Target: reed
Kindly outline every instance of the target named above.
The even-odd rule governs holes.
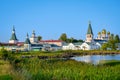
[[[36,58],[37,59],[29,59],[25,62],[21,62],[19,67],[21,66],[20,72],[23,76],[24,75],[25,80],[97,80],[95,79],[100,80],[116,80],[120,79],[119,73],[120,74],[119,70],[120,66],[119,64],[114,66],[109,65],[95,66],[91,64],[87,64],[82,62],[77,62],[73,60],[66,60],[54,59],[44,60],[40,60]]]

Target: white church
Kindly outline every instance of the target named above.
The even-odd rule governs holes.
[[[70,43],[66,45],[63,45],[62,49],[65,50],[97,50],[101,48],[102,44],[107,42],[109,40],[110,36],[110,32],[107,33],[107,35],[106,35],[106,31],[104,28],[101,33],[99,31],[98,36],[95,40],[94,37],[93,30],[92,29],[91,22],[89,22],[88,27],[88,28],[86,36],[86,40],[82,43],[77,43],[79,44],[75,43]]]

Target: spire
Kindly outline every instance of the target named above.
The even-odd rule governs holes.
[[[15,33],[15,28],[13,24],[13,30]]]
[[[18,40],[15,33],[15,29],[13,25],[12,35],[10,39],[11,40]]]
[[[88,29],[87,34],[92,34],[93,35],[92,27],[91,26],[91,22],[89,21]]]
[[[27,34],[27,38],[26,36],[25,44],[32,44],[30,42],[28,32]]]
[[[29,36],[27,32],[27,37],[25,38],[29,38]]]
[[[35,36],[35,30],[33,30],[32,35],[33,39]]]

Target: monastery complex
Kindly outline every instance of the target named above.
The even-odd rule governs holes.
[[[84,42],[74,43],[66,43],[60,40],[44,40],[38,41],[38,37],[36,36],[35,31],[33,31],[31,36],[30,39],[28,34],[27,33],[25,41],[23,42],[18,41],[15,30],[15,29],[13,26],[12,34],[10,39],[8,43],[4,43],[0,42],[0,48],[4,47],[6,49],[12,51],[50,51],[65,50],[97,50],[101,48],[102,44],[107,43],[110,38],[110,34],[109,30],[108,32],[104,29],[100,32],[98,32],[97,38],[94,38],[94,35],[91,24],[89,21],[88,28],[86,35],[86,38]]]

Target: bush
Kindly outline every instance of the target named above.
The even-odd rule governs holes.
[[[6,50],[1,50],[2,56],[3,59],[6,60],[8,59],[9,55],[8,51]]]

